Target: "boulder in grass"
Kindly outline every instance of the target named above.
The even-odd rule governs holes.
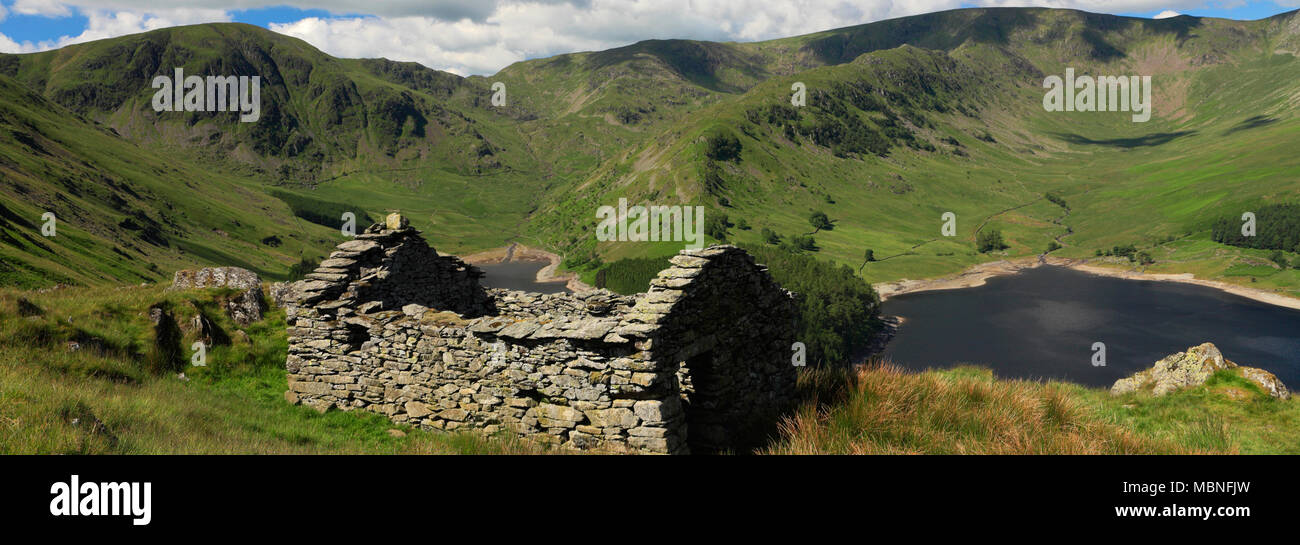
[[[221,302],[226,314],[241,326],[261,320],[266,306],[262,292],[260,277],[254,272],[238,267],[212,267],[208,268],[183,270],[176,272],[169,290],[222,288],[240,290],[239,294],[225,299]]]
[[[1173,391],[1205,384],[1217,371],[1228,369],[1233,370],[1249,381],[1257,385],[1270,396],[1286,400],[1290,395],[1287,389],[1279,379],[1271,373],[1262,369],[1241,366],[1225,358],[1213,343],[1204,343],[1184,351],[1173,354],[1159,361],[1151,368],[1115,382],[1111,389],[1111,395],[1119,395],[1130,392],[1149,390],[1153,396],[1161,396]]]
[[[207,267],[209,268],[180,270],[176,272],[170,289],[226,288],[244,290],[261,287],[261,279],[256,273],[239,267]]]

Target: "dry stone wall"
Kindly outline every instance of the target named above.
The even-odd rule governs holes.
[[[307,280],[295,286],[289,306],[288,400],[318,409],[367,410],[386,415],[395,422],[442,430],[477,430],[487,434],[509,433],[565,447],[621,452],[678,453],[744,448],[771,428],[778,414],[792,405],[796,373],[789,360],[796,311],[791,293],[780,288],[749,255],[732,246],[717,246],[677,255],[645,294],[622,296],[603,290],[574,294],[542,294],[483,288],[478,283],[481,272],[452,256],[440,256],[400,218],[376,227],[341,245]]]

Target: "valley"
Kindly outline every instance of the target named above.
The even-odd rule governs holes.
[[[758,42],[656,40],[516,62],[489,76],[462,77],[408,62],[333,57],[300,40],[239,22],[178,26],[29,54],[0,54],[0,343],[5,452],[130,453],[541,452],[536,445],[450,434],[284,404],[287,314],[273,307],[262,322],[237,325],[216,312],[227,294],[166,289],[176,270],[225,265],[249,269],[268,283],[303,279],[346,238],[397,211],[439,251],[485,266],[491,286],[560,293],[563,283],[537,289],[538,276],[636,294],[686,245],[735,244],[769,267],[773,279],[801,296],[795,334],[807,347],[811,368],[800,374],[801,406],[761,453],[1296,453],[1297,406],[1227,375],[1166,397],[1115,396],[1096,388],[1207,338],[1163,338],[1102,373],[1057,373],[1059,352],[925,351],[950,332],[997,321],[980,309],[1001,308],[992,291],[1028,282],[1042,289],[1021,302],[1029,309],[1071,281],[1158,307],[1120,282],[1178,295],[1193,318],[1225,291],[1271,304],[1266,310],[1235,299],[1220,310],[1244,331],[1256,320],[1285,325],[1300,304],[1300,260],[1294,204],[1300,201],[1300,10],[1252,22],[1187,16],[1145,19],[1045,8],[978,8],[938,12]],[[150,309],[166,307],[216,323],[236,340],[213,349],[210,367],[155,373],[144,366],[162,346]],[[156,75],[249,77],[259,101],[225,108],[156,107]],[[880,310],[941,297],[961,314],[949,323],[934,309],[918,309],[889,347],[905,365],[857,358],[881,327]],[[1244,362],[1266,367],[1287,333],[1262,327],[1268,339],[1226,341]],[[669,238],[645,223],[672,209],[690,216]],[[1260,214],[1260,240],[1233,235],[1244,213]],[[1085,76],[1096,96],[1082,109],[1071,90]],[[1008,325],[1004,347],[1042,340]],[[1070,324],[1072,317],[1047,312],[1021,321]],[[172,351],[196,333],[164,339]],[[1224,327],[1200,321],[1197,336]],[[1174,320],[1152,310],[1147,321]]]
[[[12,285],[103,284],[161,280],[180,264],[242,264],[275,279],[301,260],[315,260],[337,238],[332,219],[318,212],[346,203],[374,218],[399,209],[449,253],[470,253],[521,240],[563,255],[565,267],[589,280],[605,262],[673,253],[671,245],[600,242],[595,235],[598,208],[620,202],[699,206],[722,221],[707,239],[757,244],[764,227],[785,240],[808,231],[807,214],[823,211],[835,225],[814,235],[816,257],[858,267],[865,249],[885,258],[862,267],[861,277],[873,283],[946,276],[988,261],[1037,255],[1055,239],[1063,244],[1051,256],[1093,260],[1095,250],[1133,244],[1154,258],[1144,269],[1300,294],[1300,272],[1268,265],[1267,252],[1209,243],[1210,221],[1228,212],[1296,198],[1297,158],[1287,152],[1296,133],[1296,14],[1249,22],[1188,18],[1141,20],[1064,10],[974,9],[935,13],[766,42],[649,41],[606,52],[578,53],[517,63],[492,76],[463,78],[402,62],[334,59],[299,41],[245,25],[179,27],[36,54],[0,56],[10,138],[5,207],[25,223],[6,222],[5,269]],[[150,107],[152,73],[181,57],[187,74],[265,72],[262,120],[247,125],[220,113],[157,114]],[[1133,124],[1127,112],[1048,112],[1043,109],[1043,76],[1070,68],[1080,73],[1152,75],[1152,120]],[[176,166],[140,171],[105,160],[88,163],[115,183],[160,189],[99,214],[87,214],[98,202],[73,205],[57,200],[52,168],[79,184],[85,166],[67,161],[115,146],[136,165],[166,160]],[[108,257],[71,238],[36,241],[27,227],[47,209],[110,245],[125,254]],[[971,244],[984,229],[1000,231],[1008,248],[983,254]],[[168,169],[202,169],[202,188],[180,191]],[[740,150],[723,160],[708,156],[706,143],[713,138],[733,138]],[[250,195],[208,206],[202,194],[220,186]],[[47,140],[68,153],[33,154],[25,143]],[[807,88],[807,107],[789,107],[792,82]],[[507,107],[490,105],[493,81],[509,88]],[[956,214],[956,237],[940,236],[940,215]],[[1050,191],[1070,204],[1069,217],[1041,197]],[[284,199],[301,196],[313,205],[286,204]],[[68,119],[59,129],[39,120]]]

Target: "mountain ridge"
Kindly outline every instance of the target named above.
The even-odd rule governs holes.
[[[859,269],[871,281],[946,274],[994,258],[970,247],[979,229],[1000,228],[1009,238],[1008,257],[1036,254],[1050,240],[1064,240],[1066,257],[1137,240],[1167,254],[1166,264],[1218,276],[1257,257],[1237,252],[1218,271],[1204,258],[1200,217],[1223,209],[1152,169],[1187,163],[1192,145],[1252,158],[1252,142],[1294,138],[1294,119],[1284,107],[1297,91],[1283,76],[1293,71],[1300,35],[1299,10],[1256,21],[1185,17],[1152,20],[1043,8],[973,8],[932,13],[758,42],[648,40],[604,51],[572,53],[514,63],[491,76],[462,77],[404,61],[334,58],[299,40],[249,25],[219,23],[170,28],[26,55],[0,55],[0,77],[10,77],[85,124],[77,130],[107,132],[148,154],[164,156],[273,200],[284,225],[303,224],[303,202],[327,211],[345,203],[375,214],[399,207],[445,251],[471,251],[520,240],[565,254],[569,267],[590,276],[608,260],[671,253],[672,245],[599,245],[592,235],[592,207],[622,198],[703,205],[723,221],[711,238],[757,242],[762,227],[789,238],[808,230],[807,214],[825,210],[837,227],[815,235],[820,257],[858,267],[864,248],[897,258]],[[1090,73],[1156,73],[1157,118],[1149,124],[1124,123],[1121,115],[1053,115],[1039,108],[1041,79],[1068,66]],[[189,73],[265,74],[263,120],[248,125],[199,111],[167,117],[150,109],[148,79],[163,66],[180,65]],[[249,243],[267,277],[301,259],[318,258],[336,225],[302,225],[291,248],[265,248],[261,239],[289,240],[291,229],[269,225],[243,233],[229,221],[204,224]],[[1245,186],[1231,198],[1239,203],[1294,198],[1293,161],[1231,159],[1278,189]],[[1112,195],[1142,189],[1176,195],[1146,229],[1136,229],[1141,214]],[[707,159],[707,140],[730,135],[742,146],[734,160]],[[932,233],[942,211],[958,213],[960,236],[948,241]],[[1058,207],[1041,199],[1050,190],[1075,204],[1067,236]],[[798,80],[808,85],[808,107],[789,109],[790,86]],[[0,201],[33,214],[13,183]],[[506,106],[492,107],[492,83],[506,83]],[[117,238],[124,214],[95,227]],[[1162,247],[1157,241],[1172,236],[1191,242],[1188,249]],[[160,236],[174,242],[193,232],[178,227]],[[26,100],[7,86],[0,105]],[[1201,142],[1240,126],[1230,141]],[[1087,157],[1097,174],[1089,174],[1072,163]],[[234,215],[264,214],[232,202]],[[1280,287],[1300,285],[1300,280],[1277,277]],[[162,278],[141,268],[128,277]],[[752,229],[727,226],[744,218]],[[26,150],[17,138],[2,145]],[[1123,222],[1098,221],[1117,213]]]

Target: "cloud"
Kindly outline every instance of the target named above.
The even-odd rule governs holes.
[[[74,10],[87,16],[90,22],[83,33],[42,42],[17,44],[0,34],[0,51],[32,51],[174,25],[230,20],[232,11],[280,6],[321,9],[333,14],[329,17],[308,17],[294,22],[269,24],[271,30],[300,38],[331,55],[346,57],[384,57],[464,74],[491,74],[516,61],[576,51],[609,49],[647,39],[680,38],[725,41],[749,41],[791,36],[892,18],[969,6],[1028,6],[1074,8],[1088,11],[1146,13],[1203,7],[1205,0],[434,0],[395,0],[361,3],[351,0],[227,0],[214,10],[211,0],[172,0],[165,9],[154,7],[158,0],[16,0],[11,9],[52,14]]]
[[[897,17],[958,8],[967,3],[960,0],[781,0],[590,0],[586,2],[556,1],[501,1],[493,2],[493,12],[481,19],[470,17],[452,21],[431,15],[392,17],[385,16],[314,18],[269,26],[274,31],[298,37],[333,55],[347,57],[378,57],[417,62],[433,68],[464,74],[492,74],[513,62],[568,52],[607,49],[647,39],[681,38],[724,41],[749,41],[791,36]],[[1169,0],[1038,0],[1034,1],[982,0],[978,4],[996,6],[1027,5],[1080,8],[1095,11],[1152,11],[1169,5]],[[1198,5],[1198,0],[1175,0],[1175,4]]]
[[[25,53],[58,48],[73,44],[108,38],[174,26],[210,22],[227,22],[233,19],[228,12],[218,9],[190,8],[163,8],[137,11],[79,10],[87,19],[87,25],[81,33],[75,36],[63,36],[38,42],[26,41],[19,43],[0,33],[0,52],[9,53]],[[19,0],[13,7],[15,13],[22,13],[18,9],[23,0]]]
[[[68,6],[58,2],[47,0],[16,0],[12,5],[12,12],[25,15],[37,15],[49,17],[65,17],[72,14]]]
[[[516,2],[497,0],[385,0],[370,2],[359,2],[355,0],[226,0],[220,3],[221,8],[229,11],[275,7],[284,7],[325,10],[332,14],[355,15],[360,13],[382,17],[399,17],[422,16],[451,21],[466,19],[482,21],[498,9],[499,5]],[[50,12],[63,9],[66,16],[68,6],[94,10],[117,11],[145,11],[156,10],[159,4],[158,0],[16,0],[16,5],[22,5],[29,10],[21,13]],[[214,3],[210,0],[171,0],[166,3],[169,8],[182,9],[213,9]],[[536,4],[570,4],[581,7],[589,5],[591,0],[530,0]]]
[[[1181,13],[1171,10],[1165,10],[1153,16],[1153,19],[1162,19],[1176,17],[1181,15]]]
[[[381,57],[414,62],[462,74],[490,74],[516,61],[576,51],[608,49],[647,39],[684,38],[714,40],[758,40],[806,33],[887,18],[958,7],[961,0],[933,0],[860,2],[799,0],[781,3],[768,0],[659,0],[652,2],[629,0],[590,0],[586,2],[559,1],[541,2],[498,2],[492,13],[481,20],[470,18],[449,20],[431,16],[310,18],[290,23],[270,24],[271,30],[300,38],[333,55],[348,57]]]

